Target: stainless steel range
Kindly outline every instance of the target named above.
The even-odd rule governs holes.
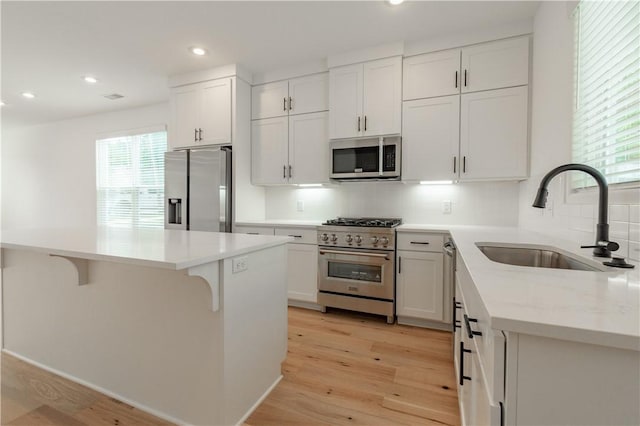
[[[319,260],[318,283],[318,303],[325,312],[327,307],[332,307],[376,314],[385,315],[388,323],[394,323],[395,275],[395,232],[394,228],[402,223],[401,219],[353,218],[338,218],[326,222],[318,228]]]

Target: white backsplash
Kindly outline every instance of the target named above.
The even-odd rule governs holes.
[[[341,184],[330,187],[312,188],[273,187],[266,189],[266,219],[322,220],[340,216],[350,216],[401,217],[405,223],[454,224],[516,226],[518,218],[518,182],[507,182],[465,183],[450,185],[428,185],[406,184],[399,182],[358,182]],[[443,201],[451,201],[451,213],[446,215],[443,211]],[[303,201],[305,211],[298,211],[298,201]]]

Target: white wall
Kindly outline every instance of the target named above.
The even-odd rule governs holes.
[[[96,226],[95,142],[98,135],[104,133],[166,124],[169,116],[168,103],[155,105],[22,128],[3,129],[2,140],[2,228],[39,227]]]
[[[408,184],[397,182],[358,182],[345,183],[328,188],[305,188],[275,187],[267,189],[266,214],[268,219],[308,219],[323,220],[339,216],[356,216],[400,217],[407,223],[458,224],[517,226],[518,213],[518,183],[512,182],[471,183],[439,186]],[[452,201],[452,214],[442,214],[442,202],[446,200]],[[297,211],[297,201],[304,201],[304,212]]]
[[[553,209],[539,210],[531,207],[540,179],[555,166],[571,162],[573,90],[574,31],[573,22],[570,12],[576,2],[541,2],[534,21],[532,102],[531,143],[531,179],[520,184],[520,198],[519,223],[521,227],[574,240],[578,243],[591,244],[595,241],[596,205],[595,194],[578,203],[566,201],[565,186],[566,173],[555,178],[549,187],[549,205]],[[613,200],[610,206],[610,238],[622,245],[619,254],[637,259],[640,255],[638,213],[640,209],[638,191],[621,199],[610,195]]]

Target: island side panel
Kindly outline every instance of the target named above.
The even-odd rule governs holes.
[[[210,311],[211,295],[209,286],[202,278],[186,276],[186,272],[99,261],[89,261],[89,284],[78,286],[76,269],[64,259],[28,251],[4,249],[3,288],[4,349],[108,393],[162,417],[192,424],[222,424],[224,415],[224,340],[223,313]]]
[[[233,268],[234,259],[225,259],[222,269],[223,282],[222,291],[222,310],[224,318],[225,362],[225,424],[236,424],[244,420],[255,407],[255,403],[266,394],[281,377],[281,363],[285,360],[287,349],[287,285],[286,281],[287,259],[286,244],[274,247],[235,258],[246,262],[247,270],[234,273]]]

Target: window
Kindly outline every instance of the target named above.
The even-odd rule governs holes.
[[[573,128],[573,161],[590,165],[604,174],[610,184],[619,184],[640,181],[640,2],[634,1],[609,2],[605,1],[580,1],[575,18],[575,104]],[[572,190],[595,186],[595,181],[583,173],[573,173],[571,179]]]
[[[165,130],[99,139],[96,143],[97,197],[97,225],[136,227],[164,227],[164,153],[168,144]]]

